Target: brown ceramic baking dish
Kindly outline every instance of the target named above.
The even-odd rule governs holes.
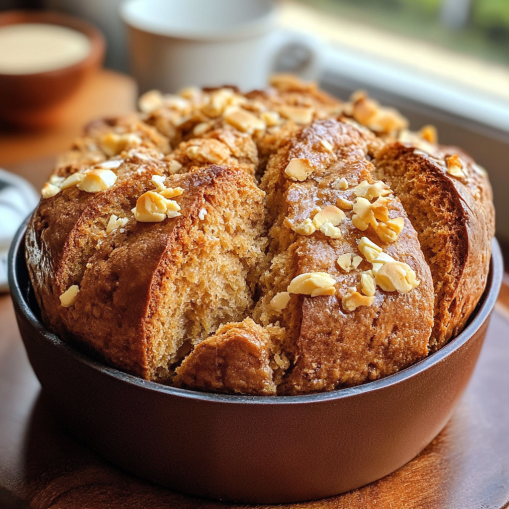
[[[248,397],[202,393],[169,387],[140,379],[109,367],[64,343],[41,323],[28,276],[24,255],[25,223],[17,233],[9,257],[9,277],[18,324],[30,361],[55,412],[75,437],[115,464],[141,477],[185,493],[216,499],[256,503],[285,503],[326,497],[348,491],[376,480],[398,469],[422,451],[447,423],[473,372],[499,291],[503,273],[503,264],[498,244],[494,240],[490,274],[486,290],[466,329],[437,353],[390,377],[353,388],[305,396],[275,397]]]

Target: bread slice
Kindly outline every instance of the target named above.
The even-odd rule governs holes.
[[[371,225],[363,232],[352,224],[352,210],[344,208],[345,220],[337,226],[341,231],[341,238],[333,238],[318,230],[308,235],[297,233],[298,225],[326,206],[337,206],[338,199],[354,201],[356,188],[363,180],[372,185],[370,155],[377,146],[377,140],[347,123],[328,120],[318,121],[305,128],[270,160],[261,186],[267,192],[268,220],[273,222],[269,235],[270,240],[269,257],[272,266],[261,278],[260,291],[261,295],[253,314],[255,321],[265,325],[277,322],[287,330],[282,352],[290,364],[278,389],[280,394],[298,394],[328,390],[374,380],[401,370],[427,355],[432,324],[433,290],[430,272],[420,248],[416,233],[409,221],[399,200],[392,196],[388,202],[389,218],[403,218],[404,226],[396,242],[383,242]],[[360,290],[361,275],[370,271],[373,267],[361,253],[359,243],[364,236],[397,261],[406,263],[417,275],[419,285],[407,293],[382,291],[378,286],[371,305],[363,305],[353,310],[345,309],[350,287]],[[328,274],[335,282],[333,295],[311,296],[291,293],[289,303],[281,310],[274,306],[274,297],[289,290],[289,285],[297,275],[316,272]],[[290,181],[285,171],[292,159],[308,160],[315,169],[303,183]],[[338,257],[349,253],[362,258],[360,265],[345,270],[338,263]]]
[[[374,176],[388,184],[400,199],[418,236],[421,247],[433,277],[435,297],[433,331],[430,343],[431,352],[439,349],[462,330],[484,291],[488,274],[491,254],[491,240],[494,234],[494,214],[491,188],[485,171],[473,162],[471,158],[455,147],[442,147],[421,143],[411,144],[393,143],[382,149],[376,157]]]
[[[183,188],[183,193],[175,199],[181,207],[181,216],[159,222],[138,222],[130,212],[140,194],[153,189],[152,174],[161,174],[164,166],[144,166],[141,172],[133,171],[106,191],[94,194],[86,193],[75,188],[62,191],[54,197],[44,200],[29,225],[27,235],[28,264],[44,320],[65,339],[81,341],[115,366],[150,380],[168,381],[173,365],[196,344],[215,332],[222,322],[241,321],[252,304],[254,284],[263,265],[265,240],[261,235],[264,218],[264,195],[245,172],[239,169],[211,166],[167,178],[166,186]],[[59,298],[71,285],[79,285],[79,291],[72,306],[62,308]],[[105,229],[111,214],[128,218],[127,224],[106,235]]]

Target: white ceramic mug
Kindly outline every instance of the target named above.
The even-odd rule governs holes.
[[[291,70],[305,79],[317,79],[320,65],[320,42],[314,38],[299,33],[277,30],[277,9],[274,0],[129,0],[121,7],[121,16],[128,26],[130,47],[131,70],[139,85],[141,93],[151,89],[173,92],[190,85],[203,86],[237,85],[242,91],[265,87],[269,76],[277,69],[283,55],[293,51],[305,56],[299,68]]]

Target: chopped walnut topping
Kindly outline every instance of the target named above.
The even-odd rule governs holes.
[[[50,183],[45,183],[41,191],[42,198],[45,199],[51,198],[60,192],[60,188],[57,186]]]
[[[381,248],[366,237],[362,237],[358,245],[359,250],[364,256],[368,262],[372,263],[378,256],[382,252],[382,248]]]
[[[211,126],[208,122],[203,122],[201,123],[196,125],[193,130],[193,135],[195,136],[199,136],[210,130]]]
[[[297,124],[308,124],[312,122],[313,118],[314,109],[309,107],[287,106],[286,105],[279,108],[279,113],[285,118]]]
[[[353,208],[354,203],[351,201],[340,197],[341,198],[338,198],[336,204],[337,202],[338,207],[343,208],[341,209],[349,210]]]
[[[312,220],[308,218],[301,222],[295,225],[291,225],[292,230],[299,234],[308,236],[314,233],[318,229],[327,236],[333,238],[338,238],[342,237],[341,230],[336,226],[343,222],[346,216],[341,210],[334,206],[326,206],[323,210],[319,210]]]
[[[151,181],[152,179],[152,181],[156,187],[156,191],[158,192],[162,191],[167,188],[166,187],[164,183],[166,179],[166,177],[161,175],[153,175]]]
[[[369,224],[363,221],[358,215],[354,214],[353,214],[351,219],[354,226],[358,229],[362,231],[366,231],[369,226]]]
[[[331,153],[333,153],[333,146],[329,141],[325,139],[321,139],[320,142],[320,143],[324,148],[327,151]]]
[[[165,198],[172,198],[183,194],[184,190],[180,187],[172,188],[167,188],[164,183],[167,177],[159,175],[154,175],[151,180],[156,187],[156,192],[160,194]]]
[[[389,221],[389,212],[388,207],[389,199],[380,197],[375,202],[371,204],[371,209],[373,213],[375,218],[380,221]]]
[[[166,188],[159,192],[162,196],[168,199],[178,196],[180,196],[184,191],[182,188],[178,187],[174,188]]]
[[[436,130],[435,126],[431,125],[426,125],[420,130],[418,134],[422,138],[427,142],[433,144],[437,144],[438,140],[437,130]]]
[[[193,144],[186,148],[186,154],[191,160],[206,163],[220,164],[227,160],[230,155],[230,150],[225,144],[218,140],[212,139],[197,139],[192,141]]]
[[[136,220],[140,222],[162,222],[166,217],[173,218],[181,215],[179,212],[181,207],[174,200],[170,200],[153,191],[148,191],[138,198],[136,206],[133,210]]]
[[[181,96],[173,94],[167,94],[163,96],[163,106],[176,110],[180,113],[189,112],[191,107],[191,98],[185,98]]]
[[[372,273],[376,275],[376,274],[382,266],[386,263],[397,261],[389,255],[383,252],[381,252],[372,263]]]
[[[108,222],[106,229],[106,233],[108,234],[117,229],[121,227],[125,226],[128,221],[128,218],[119,218],[114,214],[112,214]]]
[[[241,109],[236,109],[225,115],[225,121],[239,130],[246,133],[251,134],[258,130],[265,130],[265,123],[254,115],[245,110]]]
[[[196,87],[192,86],[194,87],[186,87],[182,89],[178,92],[179,96],[192,101],[196,101],[202,96],[202,92],[200,88]]]
[[[142,139],[138,135],[133,133],[121,134],[111,133],[107,133],[102,137],[100,141],[100,145],[102,149],[107,155],[111,157],[115,156],[121,152],[126,149],[134,146],[138,146],[142,143]]]
[[[288,293],[309,295],[312,297],[323,295],[335,295],[335,290],[334,285],[336,282],[328,273],[320,272],[313,272],[299,275],[293,279],[287,289]]]
[[[329,222],[327,222],[322,225],[319,228],[322,233],[328,237],[335,239],[341,238],[342,237],[342,233],[340,229]]]
[[[372,207],[371,203],[366,199],[361,197],[356,199],[353,208],[354,216],[352,216],[352,221],[355,215],[364,223],[360,229],[364,231],[364,224],[367,225],[372,224],[373,227],[376,227],[377,223]]]
[[[61,188],[62,185],[65,180],[65,177],[63,177],[56,175],[51,175],[49,179],[49,183],[58,187]]]
[[[291,297],[289,292],[280,292],[273,297],[270,302],[271,307],[277,311],[280,312],[286,308],[289,302]]]
[[[363,92],[357,92],[352,97],[353,104],[352,107],[352,114],[355,120],[361,124],[381,134],[392,134],[406,128],[408,123],[406,119],[396,110],[392,108],[381,107],[378,102],[370,98]]]
[[[174,174],[178,172],[182,167],[182,164],[175,160],[173,160],[169,163],[169,167],[168,167],[170,174]]]
[[[397,217],[399,218],[389,219],[388,221],[378,224],[375,230],[379,238],[383,241],[388,243],[396,241],[404,227],[404,219],[401,217]]]
[[[399,293],[407,293],[419,285],[420,283],[416,278],[416,274],[407,264],[402,262],[393,261],[384,264],[377,272],[375,278],[377,284],[384,290],[389,292],[396,291]]]
[[[331,186],[333,189],[340,190],[344,190],[348,189],[348,183],[346,179],[344,178],[339,178],[334,181]]]
[[[379,107],[378,103],[367,96],[366,92],[362,91],[355,91],[351,98],[352,104],[352,110],[351,112],[355,120],[362,125],[366,125],[372,119],[377,115]]]
[[[229,100],[233,97],[234,93],[232,89],[224,88],[213,92],[210,94],[208,103],[202,108],[202,112],[206,115],[213,118],[218,117],[221,115],[228,104]]]
[[[357,268],[360,264],[362,261],[362,257],[356,255],[353,257],[352,264],[353,268]]]
[[[354,193],[358,197],[362,197],[371,200],[375,198],[384,197],[392,194],[392,190],[384,183],[380,181],[370,184],[366,181],[363,181],[356,187]]]
[[[454,154],[445,158],[447,169],[447,173],[455,177],[462,178],[466,177],[467,173],[461,160],[458,155]]]
[[[287,177],[294,181],[304,181],[313,173],[314,169],[309,160],[300,158],[292,158],[284,170]]]
[[[69,307],[74,304],[75,301],[78,293],[80,290],[78,285],[72,285],[59,297],[62,307]]]
[[[117,179],[117,175],[109,169],[92,169],[86,171],[83,178],[76,184],[78,189],[86,192],[93,193],[104,191],[114,185]]]
[[[388,196],[392,193],[392,189],[388,185],[383,183],[379,181],[374,183],[370,188],[366,196],[367,199],[370,200],[384,196]]]
[[[362,274],[361,275],[361,290],[363,294],[370,297],[375,295],[376,289],[375,279],[370,273],[366,272]]]
[[[312,234],[316,231],[316,227],[312,220],[308,218],[306,219],[300,223],[291,226],[291,229],[300,235],[303,235],[308,236]]]
[[[101,162],[96,165],[97,169],[115,169],[119,167],[123,162],[123,159],[113,159],[115,160],[110,160]]]
[[[344,309],[351,312],[362,306],[369,306],[373,305],[375,299],[374,296],[369,296],[361,295],[354,287],[350,287],[342,299],[342,304]]]
[[[163,97],[161,93],[157,90],[152,90],[147,92],[141,96],[138,102],[139,109],[144,113],[148,114],[157,109],[163,106]]]
[[[476,163],[472,164],[472,166],[474,170],[478,175],[486,177],[488,174],[486,170],[480,165]]]
[[[361,257],[352,253],[346,253],[339,256],[337,260],[338,266],[348,273],[352,270],[358,267],[362,261]]]
[[[334,206],[327,206],[318,212],[313,218],[313,222],[317,228],[319,228],[326,223],[330,223],[334,226],[338,225],[344,221],[346,217],[343,211],[338,208]]]
[[[371,184],[367,181],[363,181],[355,187],[354,192],[355,196],[360,197],[366,197],[368,191],[371,187]]]
[[[272,127],[280,124],[281,121],[279,113],[278,113],[274,111],[269,111],[261,113],[261,118],[265,123],[267,127]]]

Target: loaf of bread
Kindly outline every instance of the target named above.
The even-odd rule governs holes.
[[[231,87],[216,89],[186,89],[176,96],[150,92],[140,98],[140,114],[92,122],[67,154],[63,154],[42,193],[43,197],[27,228],[26,262],[44,323],[62,338],[118,368],[150,380],[195,390],[264,396],[305,394],[357,385],[398,372],[437,350],[462,330],[485,289],[495,220],[487,173],[460,149],[439,146],[431,126],[412,134],[400,113],[384,108],[361,92],[344,103],[292,77],[278,76],[268,89],[244,94]]]

